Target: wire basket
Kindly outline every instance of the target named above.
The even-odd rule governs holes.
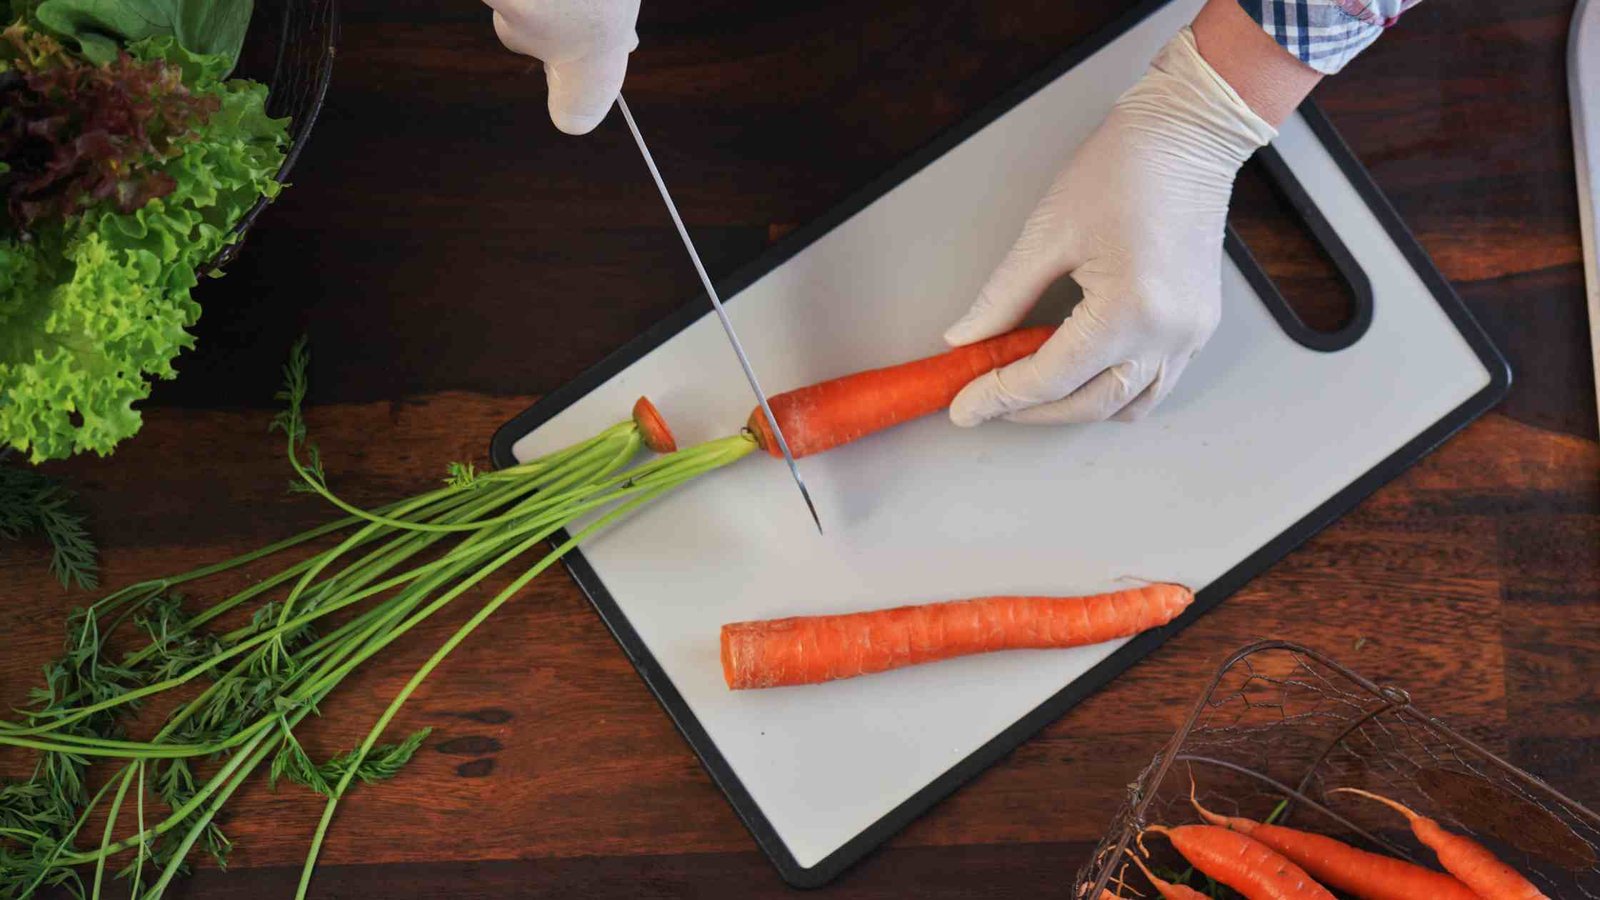
[[[1130,859],[1139,830],[1150,823],[1171,826],[1201,822],[1190,802],[1191,778],[1202,802],[1213,811],[1263,820],[1282,804],[1277,823],[1326,834],[1364,848],[1433,867],[1432,852],[1415,841],[1399,816],[1378,804],[1347,794],[1328,794],[1335,787],[1355,787],[1390,796],[1453,829],[1471,834],[1556,899],[1600,897],[1596,847],[1600,845],[1600,816],[1414,707],[1404,689],[1375,683],[1315,651],[1289,642],[1263,641],[1239,649],[1219,669],[1179,730],[1138,778],[1088,865],[1078,873],[1072,898],[1098,898],[1104,888],[1118,894],[1121,879],[1150,896]],[[1146,840],[1154,865],[1174,872],[1189,868],[1163,839]]]
[[[267,113],[274,117],[290,118],[290,144],[275,180],[285,183],[305,144],[321,110],[334,65],[339,34],[339,14],[337,0],[279,0],[255,4],[251,25],[234,75],[268,84]],[[236,256],[247,233],[270,199],[262,197],[243,215],[233,229],[233,238],[205,267],[206,271],[223,267]]]

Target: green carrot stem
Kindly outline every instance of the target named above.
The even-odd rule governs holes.
[[[186,625],[191,628],[197,628],[237,607],[244,601],[267,591],[298,575],[315,564],[316,556],[301,561],[257,584],[247,588],[189,619]],[[359,523],[354,516],[339,521],[347,528]],[[397,503],[388,505],[382,509],[389,510],[396,508],[401,505]]]
[[[247,761],[225,785],[215,792],[215,797],[205,814],[192,825],[163,870],[159,879],[151,887],[144,900],[154,900],[162,896],[195,843],[226,802],[273,749],[272,744],[259,748],[253,743],[236,758]]]
[[[592,440],[579,452],[570,457],[573,467],[580,469],[592,458],[602,458],[609,456],[632,457],[640,443],[637,431],[630,422],[609,429],[598,438]],[[479,530],[510,519],[505,517],[472,523],[453,523],[447,524],[411,523],[385,516],[375,516],[353,507],[334,497],[323,489],[323,493],[338,505],[356,515],[368,518],[371,523],[361,531],[377,528],[380,524],[395,527],[436,531]],[[343,544],[305,574],[284,602],[279,615],[280,625],[285,621],[301,590],[321,568],[347,549]],[[619,441],[623,444],[623,452],[613,451],[607,455],[608,445]],[[557,478],[552,485],[546,487],[546,491],[559,491],[563,481]],[[551,470],[555,473],[566,467],[565,463]],[[304,477],[315,487],[320,487],[320,483]]]
[[[735,438],[686,451],[697,461],[679,470],[681,479],[668,481],[611,510],[561,544],[496,595],[445,641],[412,676],[369,731],[325,805],[303,868],[295,900],[304,900],[315,865],[335,808],[352,781],[355,772],[394,717],[416,689],[451,652],[523,587],[585,539],[702,472],[732,462],[749,453],[754,443]],[[490,572],[502,566],[510,557],[502,557],[487,567]]]
[[[138,900],[146,858],[149,854],[149,843],[141,836],[145,833],[144,797],[146,789],[145,780],[145,762],[141,760],[137,763],[139,775],[138,793],[136,797],[136,826],[140,835],[137,847],[137,855],[134,863],[132,883],[130,890],[130,898]]]
[[[188,620],[185,627],[192,629],[200,626],[246,601],[277,586],[315,563],[315,558],[301,562],[239,592]],[[165,586],[187,580],[186,575],[142,583],[114,593],[108,600],[129,593],[131,589],[145,589],[149,592],[133,608],[162,593]],[[135,665],[147,659],[160,648],[152,643],[131,654],[124,661],[124,665]],[[290,540],[298,543],[338,529],[325,527],[300,534]],[[46,711],[30,710],[19,711],[32,720],[61,714],[61,708]],[[243,628],[222,637],[223,642],[251,629]],[[81,696],[80,692],[61,699],[60,704],[67,704]],[[0,734],[15,728],[9,723],[0,721]],[[103,600],[91,607],[91,614],[107,601]],[[355,519],[344,520],[343,525],[353,524]],[[386,509],[399,505],[391,504]],[[289,542],[278,542],[284,546]]]
[[[21,892],[20,897],[31,897],[43,880],[56,865],[57,859],[63,859],[62,852],[87,822],[88,818],[112,785],[108,780],[95,794],[71,828],[54,846],[49,857],[43,862],[38,873],[30,884]],[[76,864],[71,862],[63,862],[67,865]]]
[[[62,865],[78,865],[90,862],[102,855],[113,855],[134,847],[139,842],[159,837],[180,824],[218,792],[226,782],[243,772],[246,777],[260,759],[249,762],[250,757],[259,749],[266,732],[259,733],[239,752],[231,756],[216,773],[187,800],[176,809],[171,810],[166,818],[152,826],[100,850],[79,852],[62,858]],[[289,713],[296,725],[310,711],[303,708]],[[111,786],[108,782],[102,793]],[[180,861],[186,853],[177,857]]]
[[[107,857],[103,852],[110,845],[113,832],[120,815],[120,811],[135,770],[131,765],[124,769],[118,788],[109,811],[101,842],[102,854],[96,861],[94,878],[91,895],[96,900],[101,896],[105,865]]]
[[[735,437],[659,457],[627,470],[643,442],[628,422],[557,454],[380,508],[375,514],[344,505],[350,516],[254,552],[182,575],[133,585],[98,602],[78,633],[89,671],[95,674],[106,639],[137,610],[174,585],[225,571],[322,536],[352,529],[332,548],[285,568],[185,622],[190,629],[294,578],[295,582],[273,627],[240,629],[223,636],[224,650],[181,673],[85,706],[64,709],[54,700],[47,724],[19,728],[0,721],[0,742],[86,757],[128,759],[99,850],[66,854],[71,834],[55,845],[40,874],[92,861],[96,863],[95,893],[102,887],[105,859],[137,845],[133,889],[138,897],[149,841],[188,822],[186,835],[144,900],[160,897],[210,822],[270,752],[295,740],[293,729],[357,667],[529,549],[593,513],[598,517],[558,545],[487,603],[418,670],[375,725],[330,795],[299,886],[302,896],[336,804],[398,710],[444,658],[525,585],[589,536],[687,481],[746,455],[755,445],[746,437]],[[167,739],[187,717],[203,714],[222,680],[244,674],[257,664],[285,667],[270,685],[275,696],[293,702],[247,724],[229,723],[222,741],[178,743]],[[154,741],[140,742],[65,733],[65,726],[99,712],[176,687],[228,663],[226,674],[169,720]],[[142,807],[147,760],[227,753],[219,770],[166,818],[147,828]],[[399,589],[319,639],[292,649],[283,639],[334,612]],[[111,843],[127,789],[137,779],[138,835]],[[435,558],[385,578],[398,566],[455,534],[463,537]],[[122,660],[142,662],[167,644],[160,633],[146,647]],[[109,783],[90,802],[86,818],[105,796]],[[296,466],[316,490],[321,477]],[[21,832],[37,844],[45,835]],[[355,549],[377,544],[356,556]]]
[[[515,518],[515,514],[506,514],[493,518],[446,525],[413,522],[369,512],[350,504],[332,493],[319,481],[309,481],[313,489],[335,506],[368,522],[403,530],[443,533],[471,531],[511,521]],[[641,442],[631,422],[607,430],[600,441],[574,456],[575,460],[588,461],[597,455],[604,456],[623,455],[630,458],[636,453]],[[573,483],[581,483],[583,479],[574,472]],[[613,444],[622,444],[622,451],[611,449]]]
[[[323,570],[344,553],[356,546],[363,539],[381,532],[381,526],[374,523],[368,523],[331,550],[317,556],[317,562],[304,573],[285,599],[280,609],[278,620],[282,628],[301,593]],[[411,511],[425,505],[422,497],[402,504],[396,512],[403,513]]]
[[[433,570],[449,564],[452,560],[447,556],[388,579],[381,583],[331,602],[233,646],[181,673],[157,683],[139,687],[91,705],[76,708],[57,717],[47,724],[0,730],[0,745],[12,743],[14,739],[53,731],[98,712],[158,694],[182,685],[235,657],[350,605],[404,583],[419,578]]]
[[[508,585],[453,634],[416,672],[386,709],[358,748],[325,806],[312,840],[296,894],[296,900],[304,900],[312,873],[335,808],[354,777],[355,772],[399,710],[421,682],[469,635],[513,595],[562,556],[581,539],[654,498],[659,492],[643,495],[610,513],[576,537],[566,542]],[[504,556],[486,569],[485,574],[496,569],[511,557]]]
[[[266,645],[277,637],[361,600],[453,562],[449,555],[302,615],[216,655],[185,672],[161,682],[135,689],[59,717],[48,724],[25,729],[0,731],[0,744],[45,750],[73,751],[96,756],[125,756],[132,747],[114,744],[99,747],[65,738],[66,743],[49,744],[31,739],[27,735],[48,733],[94,713],[178,687],[245,651]],[[237,746],[254,733],[253,729],[218,744],[149,749],[138,754],[147,758],[168,758],[204,755]],[[578,504],[573,510],[577,512],[614,502],[615,497],[608,496]],[[521,524],[517,531],[526,531],[558,517],[552,513]],[[390,641],[386,640],[340,671],[339,679]],[[482,579],[480,575],[457,587],[447,598],[452,599]],[[169,732],[190,713],[186,709],[163,730]],[[559,529],[551,529],[532,542],[524,542],[524,549]],[[608,467],[622,464],[615,458],[609,461]],[[190,708],[199,708],[192,702]]]

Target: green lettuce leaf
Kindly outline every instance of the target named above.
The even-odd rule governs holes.
[[[59,36],[76,42],[82,55],[93,62],[103,65],[112,61],[123,46],[149,37],[174,34],[175,0],[42,0],[33,11],[34,21]]]
[[[135,57],[176,62],[193,75],[192,90],[214,94],[221,103],[180,155],[161,164],[177,185],[170,193],[129,214],[101,207],[36,230],[28,240],[0,240],[0,442],[28,454],[33,462],[91,451],[104,455],[140,428],[142,418],[134,405],[148,396],[152,379],[174,378],[173,358],[195,342],[187,330],[199,319],[200,307],[190,296],[199,268],[227,244],[232,227],[261,196],[274,197],[281,187],[273,178],[284,158],[288,122],[265,115],[266,86],[249,82],[218,80],[227,60],[196,57],[169,38],[151,38],[133,45]]]
[[[190,53],[219,57],[224,63],[223,74],[231,72],[238,60],[253,12],[253,0],[36,0],[30,13],[32,22],[75,45],[81,55],[100,66],[111,62],[120,51],[148,38],[173,37]],[[18,12],[25,12],[29,0],[18,0]]]
[[[252,0],[175,0],[176,6],[173,22],[173,33],[182,47],[193,53],[219,57],[227,61],[226,73],[232,71],[240,54],[253,10]]]

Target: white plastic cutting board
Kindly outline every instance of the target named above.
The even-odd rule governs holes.
[[[758,455],[694,484],[585,545],[583,559],[721,758],[766,822],[751,824],[783,868],[815,870],[1004,731],[1105,659],[1116,646],[974,657],[821,686],[733,693],[718,668],[718,632],[725,622],[1003,593],[1070,594],[1113,588],[1124,575],[1208,586],[1362,478],[1382,480],[1381,464],[1501,380],[1471,346],[1365,199],[1304,120],[1296,116],[1275,145],[1371,280],[1375,308],[1369,330],[1351,347],[1328,354],[1289,339],[1233,261],[1224,267],[1225,311],[1220,329],[1167,402],[1144,422],[1055,429],[997,424],[963,431],[937,415],[800,463],[828,532],[819,538],[782,462]],[[964,311],[1059,165],[1200,4],[1181,0],[1154,13],[731,297],[726,305],[764,384],[772,391],[938,352],[942,330]],[[717,322],[707,314],[609,378],[510,446],[521,459],[579,440],[625,417],[635,396],[650,395],[684,444],[736,432],[753,400]]]

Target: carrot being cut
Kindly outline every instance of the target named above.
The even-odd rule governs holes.
[[[1164,880],[1154,874],[1137,855],[1130,853],[1135,863],[1145,875],[1147,879],[1164,900],[1208,900],[1205,894],[1184,885],[1175,884]]]
[[[979,376],[1034,353],[1056,330],[1050,327],[1032,327],[1017,330],[913,362],[856,373],[772,396],[768,402],[792,454],[797,458],[820,452],[948,407],[964,386]],[[747,420],[759,446],[777,458],[783,454],[759,405]]]
[[[726,683],[735,690],[819,683],[954,657],[1002,650],[1076,647],[1126,637],[1170,622],[1194,600],[1191,590],[1177,584],[1151,584],[1144,587],[1085,597],[996,596],[846,614],[799,617],[728,624],[721,629],[721,657]]]
[[[677,448],[675,439],[661,414],[647,397],[640,396],[632,409],[632,417],[646,446],[652,451],[663,454],[675,452]]]
[[[1308,874],[1278,852],[1246,835],[1213,825],[1188,825],[1169,828],[1153,824],[1147,830],[1167,837],[1178,851],[1195,867],[1213,879],[1238,891],[1250,900],[1335,900],[1334,896]]]
[[[1208,810],[1199,803],[1192,790],[1191,803],[1207,823],[1244,834],[1276,851],[1302,868],[1322,885],[1351,894],[1360,900],[1413,900],[1424,897],[1434,900],[1478,900],[1478,894],[1453,877],[1394,858],[1358,849],[1326,836],[1238,817],[1225,816]]]
[[[1535,885],[1472,838],[1449,831],[1434,820],[1422,815],[1391,799],[1356,788],[1336,788],[1333,793],[1349,793],[1382,803],[1404,816],[1418,840],[1433,850],[1441,865],[1476,894],[1488,900],[1547,900],[1547,896]]]

